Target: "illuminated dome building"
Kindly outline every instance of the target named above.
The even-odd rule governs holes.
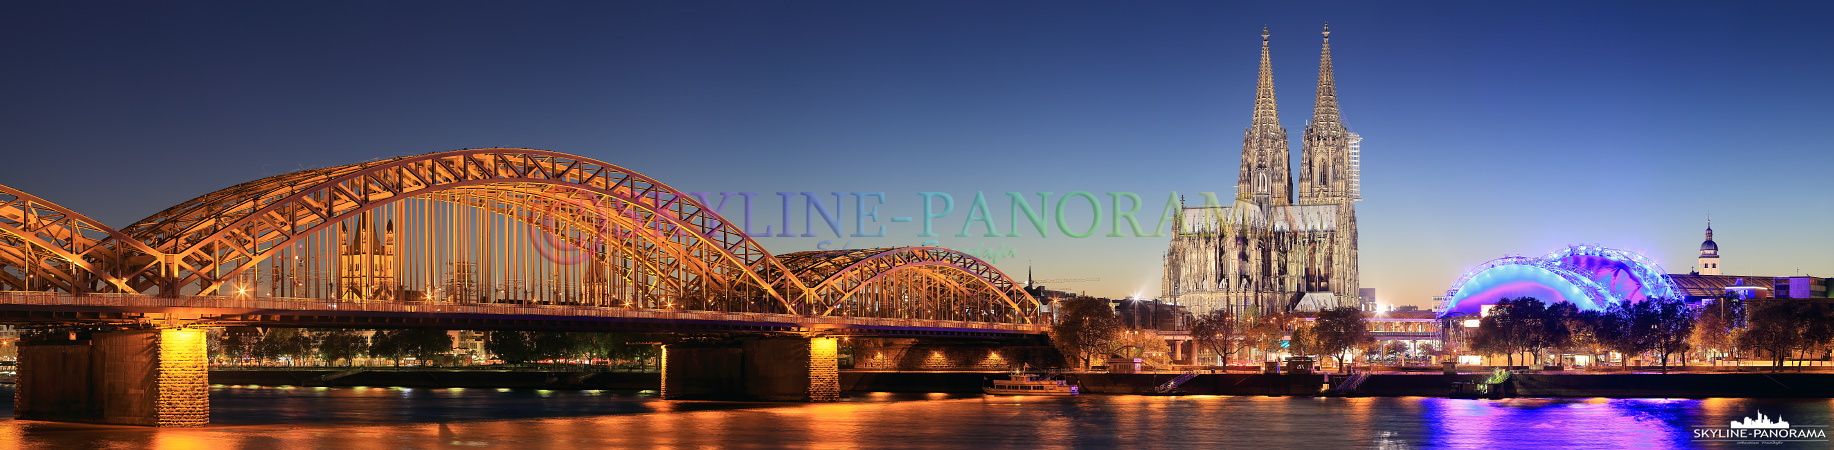
[[[1633,252],[1597,246],[1575,245],[1538,257],[1509,256],[1489,261],[1465,273],[1448,291],[1440,316],[1479,313],[1484,305],[1492,305],[1504,298],[1533,297],[1549,304],[1565,301],[1573,303],[1583,310],[1603,310],[1610,302],[1625,301],[1635,302],[1653,298],[1679,298],[1680,290],[1672,279],[1654,262]]]

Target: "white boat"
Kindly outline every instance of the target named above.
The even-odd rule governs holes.
[[[993,386],[983,388],[986,394],[997,395],[1034,395],[1061,396],[1076,395],[1080,392],[1077,386],[1067,384],[1065,380],[1059,379],[1040,379],[1039,375],[1027,374],[1013,374],[1009,380],[993,380]]]

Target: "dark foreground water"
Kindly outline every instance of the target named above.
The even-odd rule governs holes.
[[[1087,395],[1076,397],[1003,397],[932,394],[859,394],[834,405],[667,401],[627,392],[464,389],[213,387],[213,426],[194,429],[162,429],[0,420],[0,448],[159,448],[163,449],[430,448],[917,448],[958,449],[1017,448],[1487,448],[1834,448],[1827,441],[1700,440],[1695,428],[1726,428],[1729,421],[1762,414],[1788,421],[1799,430],[1829,425],[1834,399],[1551,399],[1457,400],[1437,398],[1323,398],[1209,396],[1161,397]]]

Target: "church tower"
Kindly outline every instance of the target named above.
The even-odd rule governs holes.
[[[1313,116],[1307,124],[1303,137],[1302,164],[1297,191],[1299,205],[1335,206],[1333,233],[1326,248],[1312,256],[1315,266],[1327,272],[1312,275],[1327,280],[1326,289],[1333,294],[1339,306],[1357,305],[1360,292],[1358,280],[1358,231],[1353,202],[1361,199],[1352,189],[1352,170],[1350,156],[1351,135],[1342,121],[1337,100],[1329,41],[1330,32],[1327,24],[1323,31],[1323,42]]]
[[[1279,122],[1271,66],[1269,34],[1263,27],[1260,65],[1252,121],[1245,131],[1236,199],[1232,204],[1182,208],[1174,226],[1176,232],[1165,254],[1162,294],[1202,311],[1228,309],[1238,318],[1250,320],[1268,314],[1359,305],[1357,230],[1354,204],[1359,198],[1354,150],[1358,137],[1348,132],[1340,119],[1326,28],[1313,118],[1305,128],[1299,184],[1294,182],[1287,131]]]
[[[1705,235],[1706,240],[1700,245],[1699,266],[1699,273],[1702,275],[1720,275],[1719,261],[1719,257],[1716,243],[1713,240],[1713,232],[1709,220]]]
[[[1247,196],[1262,205],[1286,205],[1292,203],[1290,172],[1290,157],[1287,131],[1279,122],[1272,75],[1269,42],[1270,35],[1264,26],[1256,99],[1251,123],[1244,135],[1240,174],[1236,191],[1238,196]]]
[[[1353,198],[1350,189],[1351,174],[1349,156],[1350,134],[1342,122],[1335,92],[1334,77],[1329,42],[1328,25],[1323,32],[1324,40],[1313,115],[1304,132],[1301,169],[1298,195],[1300,204],[1335,204],[1346,203]]]

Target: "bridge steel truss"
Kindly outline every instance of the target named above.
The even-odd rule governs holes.
[[[588,158],[543,150],[494,148],[442,152],[282,174],[237,185],[176,205],[118,231],[40,198],[0,185],[0,290],[68,293],[155,294],[163,297],[306,298],[423,304],[480,303],[958,321],[1036,325],[1041,306],[1001,272],[977,258],[945,248],[919,247],[795,253],[774,257],[737,226],[689,196],[640,173]]]
[[[797,278],[812,284],[809,291],[822,315],[839,314],[860,317],[878,317],[1025,323],[1019,321],[1036,312],[1026,303],[1034,300],[1007,276],[980,259],[943,247],[903,247],[848,250],[801,252],[783,255],[784,263],[795,271]]]
[[[4,185],[0,185],[0,263],[6,270],[0,270],[0,290],[86,292],[101,290],[131,291],[126,278],[115,274],[134,273],[133,267],[145,267],[153,258],[145,255],[157,254],[151,248],[81,214]]]

